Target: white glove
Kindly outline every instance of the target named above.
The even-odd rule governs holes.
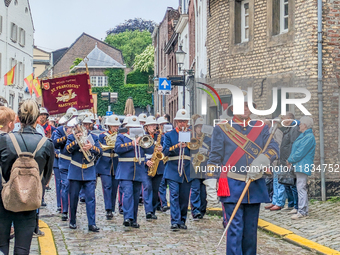
[[[262,177],[263,173],[262,169],[270,164],[270,160],[263,154],[260,154],[257,158],[256,157],[250,166],[249,172],[248,170],[247,175],[246,182],[248,182],[248,180],[256,180]]]

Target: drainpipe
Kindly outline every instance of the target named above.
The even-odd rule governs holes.
[[[323,166],[325,162],[324,157],[324,138],[323,117],[323,85],[322,78],[323,80],[322,69],[322,0],[318,0],[318,94],[319,116],[319,132],[320,138],[319,136],[320,144],[320,162],[321,166]],[[321,170],[321,191],[322,201],[326,201],[326,193],[325,176],[325,172]]]

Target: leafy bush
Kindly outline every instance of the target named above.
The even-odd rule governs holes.
[[[149,75],[152,75],[152,77],[154,73],[151,69],[149,72],[142,72],[138,70],[135,70],[131,72],[127,75],[127,78],[126,83],[129,84],[148,84],[149,82]]]

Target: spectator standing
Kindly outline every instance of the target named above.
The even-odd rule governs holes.
[[[314,164],[314,160],[316,143],[314,135],[312,130],[313,124],[313,118],[305,116],[300,119],[300,123],[299,128],[301,133],[298,137],[293,144],[291,153],[287,161],[288,168],[292,165],[295,172],[297,181],[296,182],[297,189],[298,195],[298,212],[291,217],[294,220],[304,218],[308,216],[308,204],[307,183],[307,179],[311,174],[312,164]]]
[[[15,235],[15,241],[14,254],[29,254],[33,232],[36,226],[36,210],[20,212],[15,213],[7,210],[4,207],[2,199],[0,201],[0,251],[6,255],[9,253],[9,239],[12,222],[14,223]],[[14,134],[15,138],[18,142],[20,148],[23,152],[27,151],[33,153],[42,137],[35,129],[37,119],[39,115],[39,108],[37,103],[32,100],[25,100],[19,108],[18,116],[22,126],[22,129]],[[7,182],[9,180],[12,166],[18,156],[9,135],[8,134],[0,136],[0,161],[3,179]],[[40,172],[47,181],[51,178],[54,156],[54,148],[51,141],[47,140],[39,151],[35,154],[35,159],[39,167]]]

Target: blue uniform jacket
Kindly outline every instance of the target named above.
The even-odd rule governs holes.
[[[205,157],[205,161],[202,162],[199,169],[195,169],[192,163],[193,163],[193,159],[194,159],[197,153],[199,153],[199,149],[197,150],[190,150],[191,156],[191,162],[190,167],[191,165],[190,173],[190,177],[193,179],[204,179],[207,177],[206,174],[206,168],[209,155],[210,151],[211,143],[211,138],[207,136],[205,136],[203,140],[202,148],[207,150],[207,154],[203,154]]]
[[[237,146],[223,131],[218,125],[214,129],[211,141],[211,150],[207,165],[225,166],[231,155],[236,150]],[[251,183],[249,189],[242,202],[243,203],[266,203],[270,202],[264,177]],[[221,202],[232,203],[237,203],[238,200],[245,186],[245,182],[229,178],[228,181],[230,192],[230,197],[220,197]],[[254,159],[245,153],[235,165],[236,170],[233,172],[246,175],[245,167],[250,165]],[[272,139],[265,152],[261,152],[264,154],[272,161],[279,158],[279,151],[278,144]],[[262,148],[264,147],[270,135],[269,132],[268,126],[265,126],[255,141],[256,144]],[[255,127],[233,124],[233,127],[238,131],[245,135],[249,134],[252,128],[257,128]],[[254,126],[255,123],[250,122]]]
[[[59,157],[60,151],[59,149],[55,149],[55,156],[53,166],[53,168],[59,168]],[[53,132],[51,138],[52,141],[54,141],[54,139],[56,132]]]
[[[67,151],[72,154],[72,159],[68,169],[68,180],[89,181],[96,180],[96,171],[94,162],[89,163],[85,158],[83,154],[80,150],[80,148],[75,139],[73,134],[68,136],[66,147]],[[91,134],[95,144],[89,151],[96,157],[100,157],[102,154],[102,150],[99,145],[98,136]]]
[[[114,154],[114,149],[108,149],[110,150],[103,151],[102,157],[100,157],[96,165],[96,170],[97,174],[110,175],[114,175],[118,165],[118,154]],[[104,145],[108,145],[106,143],[105,137],[108,135],[113,134],[109,131],[103,133],[99,135],[99,142]]]
[[[164,174],[164,178],[167,179],[175,181],[182,184],[185,178],[189,183],[191,181],[190,174],[190,150],[186,146],[184,150],[184,155],[188,158],[183,160],[184,165],[183,174],[182,176],[179,176],[178,169],[178,165],[179,159],[177,158],[172,159],[172,158],[177,156],[178,157],[180,152],[178,144],[178,141],[179,135],[176,129],[173,129],[173,130],[165,134],[165,136],[163,144],[163,151],[164,155],[169,157],[169,158],[166,165],[165,166]]]
[[[65,130],[63,126],[61,126],[57,128],[53,134],[55,134],[52,139],[54,144],[55,148],[60,150],[59,159],[59,169],[68,169],[70,164],[71,159],[71,155],[66,149],[67,136],[65,132]]]
[[[142,182],[142,181],[147,173],[145,166],[145,153],[151,154],[153,150],[149,148],[147,149],[140,148],[141,156],[144,160],[139,165],[139,162],[133,162],[133,158],[135,157],[135,148],[132,144],[132,139],[129,138],[127,134],[118,134],[115,146],[115,151],[118,155],[119,159],[118,160],[118,166],[116,172],[116,179],[120,180],[124,180],[137,181]],[[137,151],[138,153],[138,146]]]

